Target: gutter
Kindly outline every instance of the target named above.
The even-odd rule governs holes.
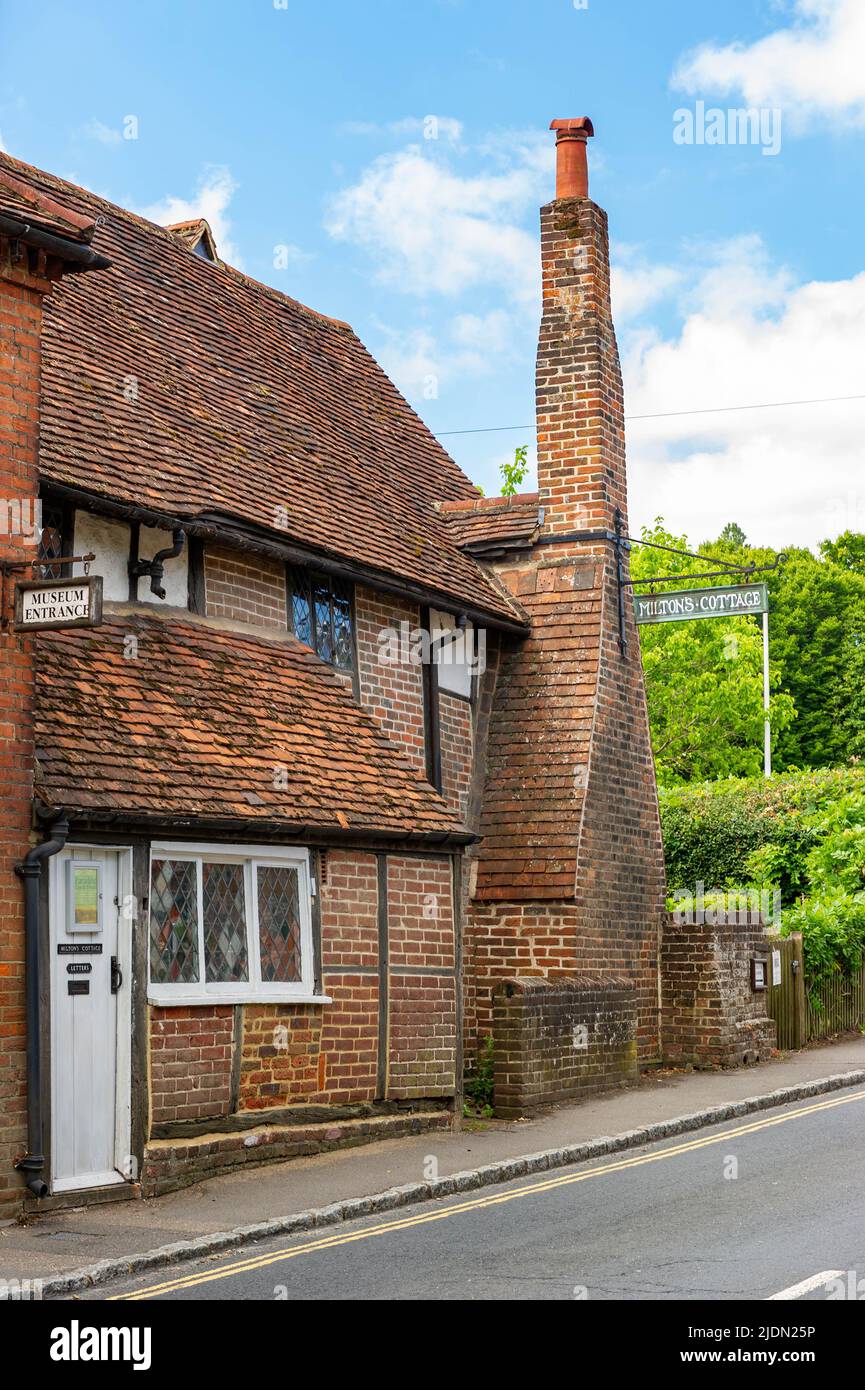
[[[277,840],[328,846],[341,844],[385,846],[389,848],[421,848],[448,852],[478,843],[484,837],[466,829],[427,831],[403,831],[363,827],[320,826],[301,823],[240,818],[208,819],[188,815],[154,812],[149,814],[128,810],[95,810],[91,808],[70,808],[64,814],[75,821],[76,830],[122,830],[130,834],[139,833],[164,837],[169,830],[194,837],[210,836],[223,839],[226,835],[242,835],[245,841],[267,843]]]
[[[408,581],[401,581],[386,573],[289,543],[282,543],[256,528],[230,524],[223,518],[206,514],[196,519],[185,519],[132,503],[119,502],[42,476],[42,484],[47,494],[93,512],[176,532],[182,530],[189,536],[204,540],[239,545],[289,564],[312,566],[321,572],[354,583],[360,583],[459,617],[463,615],[475,625],[524,639],[530,631],[530,623],[491,614],[478,606],[464,603],[441,591]]]
[[[91,247],[67,240],[25,222],[0,213],[0,235],[15,239],[19,239],[62,259],[65,263],[77,266],[83,270],[100,270],[109,268],[111,263],[108,258],[94,251]]]
[[[43,862],[61,851],[65,846],[70,828],[65,810],[54,811],[48,822],[52,836],[30,850],[15,870],[24,883],[25,903],[25,965],[26,1001],[28,1152],[15,1162],[15,1167],[27,1174],[27,1187],[38,1199],[48,1195],[48,1187],[42,1176],[46,1161],[43,1150],[42,1076],[40,998],[40,890]]]

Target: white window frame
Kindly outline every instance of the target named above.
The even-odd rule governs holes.
[[[232,1004],[262,1002],[330,1004],[328,996],[314,993],[314,958],[311,905],[315,887],[311,874],[308,850],[297,847],[279,847],[160,841],[151,844],[148,894],[151,894],[153,860],[185,861],[197,864],[198,948],[200,980],[196,983],[148,983],[148,1001],[159,1006],[175,1006],[213,1003]],[[203,891],[202,862],[243,865],[249,978],[246,982],[210,983],[205,978]],[[301,981],[266,983],[261,979],[257,870],[270,867],[289,867],[297,870],[300,925]],[[148,900],[147,926],[148,978],[150,957],[151,904]]]
[[[458,699],[473,702],[476,683],[476,673],[465,658],[466,646],[470,640],[474,651],[474,624],[468,622],[463,629],[459,628],[453,615],[431,609],[430,614],[431,639],[433,643],[432,658],[436,667],[436,677],[439,690]],[[447,648],[453,649],[462,645],[463,661],[453,661],[445,658],[444,653]]]

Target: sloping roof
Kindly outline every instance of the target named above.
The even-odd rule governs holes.
[[[135,822],[192,820],[246,822],[250,833],[302,826],[330,832],[379,832],[401,836],[460,833],[461,827],[453,812],[315,654],[291,638],[264,639],[217,623],[117,606],[107,611],[102,627],[43,633],[35,638],[37,793],[46,803],[97,819],[111,813]]]
[[[544,520],[538,493],[506,497],[478,498],[440,503],[439,510],[457,544],[467,552],[480,556],[493,556],[509,550],[531,547]]]
[[[70,184],[0,154],[0,167],[28,181],[43,196],[59,198],[91,219],[100,218],[93,244],[111,259],[111,268],[83,281],[62,281],[45,304],[41,462],[43,478],[187,520],[215,513],[413,583],[511,621],[520,616],[477,564],[458,549],[433,503],[475,495],[471,483],[426,428],[349,327],[319,314],[220,263],[212,264],[191,253],[177,236]]]
[[[85,244],[91,241],[95,226],[93,218],[76,212],[36,189],[28,180],[17,177],[8,166],[13,161],[4,161],[0,157],[0,212],[25,221],[46,231],[69,240]]]

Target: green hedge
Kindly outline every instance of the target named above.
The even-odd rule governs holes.
[[[865,825],[865,767],[788,774],[772,779],[735,779],[670,788],[660,792],[661,815],[669,890],[692,890],[699,881],[708,889],[751,885],[781,887],[783,904],[790,904],[814,887],[815,859],[833,831],[838,838],[838,864],[828,864],[823,872],[848,875],[843,887],[851,891],[856,869],[840,862],[848,851],[855,856],[860,819]],[[846,808],[846,822],[840,827],[834,824],[840,806]]]

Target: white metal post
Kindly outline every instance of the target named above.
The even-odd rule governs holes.
[[[765,718],[764,737],[764,765],[766,778],[772,778],[772,750],[770,712],[770,677],[769,654],[769,613],[764,611],[762,620],[763,628],[764,705]]]

